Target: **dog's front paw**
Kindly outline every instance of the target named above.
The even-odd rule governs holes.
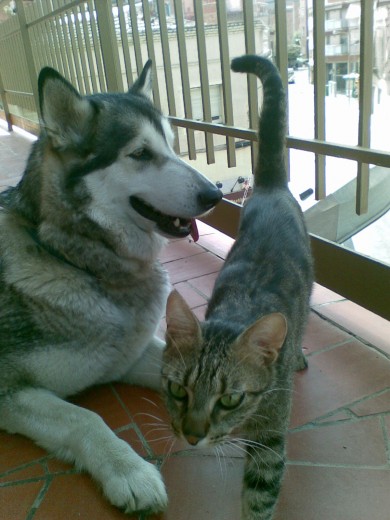
[[[103,486],[104,493],[111,503],[125,510],[126,513],[145,513],[150,514],[160,512],[166,509],[168,501],[166,490],[160,473],[154,465],[145,461],[141,458],[135,459],[132,457],[127,460],[118,461],[111,474],[104,479]]]

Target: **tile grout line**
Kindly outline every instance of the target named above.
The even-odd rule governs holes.
[[[309,361],[311,357],[315,357],[318,355],[329,352],[341,346],[345,345],[354,341],[354,338],[349,338],[339,342],[335,343],[331,345],[326,346],[318,350],[312,352],[306,353],[305,354]]]
[[[364,338],[363,338],[356,333],[352,331],[325,315],[321,314],[318,310],[313,307],[311,307],[312,312],[325,321],[331,324],[337,328],[350,335],[356,340],[360,341],[363,345],[384,357],[385,359],[390,360],[390,354],[388,354]]]
[[[385,416],[390,415],[390,411],[381,412],[360,416],[356,415],[350,408],[369,400],[380,396],[388,392],[389,388],[385,388],[346,404],[324,415],[317,417],[311,421],[300,426],[287,430],[291,433],[298,433],[302,431],[329,426],[333,425],[337,423],[358,422],[377,416]],[[324,419],[328,419],[341,412],[348,414],[350,418],[323,422]]]
[[[34,501],[26,518],[26,520],[33,520],[34,517],[36,513],[43,501],[47,493],[54,478],[55,477],[52,477],[48,476],[43,486]]]
[[[383,471],[389,471],[389,467],[388,464],[375,466],[368,465],[348,464],[326,463],[311,462],[311,461],[287,460],[286,463],[287,466],[314,467],[321,468],[344,469],[370,470]]]
[[[379,419],[380,424],[383,436],[385,447],[386,456],[387,456],[388,465],[390,468],[390,436],[387,427],[385,423],[384,415],[381,415]]]
[[[10,475],[19,471],[26,469],[35,465],[41,465],[45,470],[45,465],[46,461],[51,459],[52,458],[53,458],[49,453],[43,457],[36,459],[34,459],[30,461],[20,465],[13,467],[2,473],[0,473],[0,478],[8,477]],[[0,488],[2,486],[1,482],[0,484]]]
[[[132,415],[126,406],[113,384],[110,384],[109,386],[123,409],[130,419],[131,421],[131,427],[136,433],[139,438],[142,445],[148,454],[149,457],[153,457],[154,454],[152,449],[149,445],[136,422],[135,421]]]
[[[200,251],[195,253],[188,256],[184,256],[179,258],[176,258],[171,260],[163,261],[161,262],[163,266],[170,264],[174,262],[178,262],[187,260],[189,258],[194,258],[194,257],[202,255],[208,252],[208,251],[203,250],[205,251]]]

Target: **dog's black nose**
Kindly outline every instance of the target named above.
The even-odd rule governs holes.
[[[219,189],[215,188],[210,188],[199,193],[198,198],[199,202],[205,210],[210,209],[216,205],[222,198],[223,197],[223,193]]]

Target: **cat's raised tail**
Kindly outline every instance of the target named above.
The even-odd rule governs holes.
[[[258,155],[256,169],[254,173],[254,185],[265,188],[275,188],[287,185],[287,176],[285,162],[286,113],[286,98],[281,78],[278,70],[269,59],[255,55],[245,55],[232,60],[231,67],[234,72],[253,73],[259,78],[263,86],[263,102],[259,120],[258,145]]]

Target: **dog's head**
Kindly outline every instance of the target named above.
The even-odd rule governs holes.
[[[45,193],[50,195],[42,203],[42,213],[60,193],[69,210],[82,207],[85,214],[102,228],[112,231],[116,229],[127,229],[129,234],[136,228],[148,233],[158,232],[163,235],[182,237],[192,232],[193,219],[210,210],[222,198],[222,193],[200,173],[177,157],[173,150],[173,134],[167,119],[153,106],[151,98],[151,62],[149,59],[138,79],[127,93],[83,96],[65,79],[56,71],[47,67],[41,71],[38,82],[43,135],[40,140],[44,142],[44,182],[48,185]]]

